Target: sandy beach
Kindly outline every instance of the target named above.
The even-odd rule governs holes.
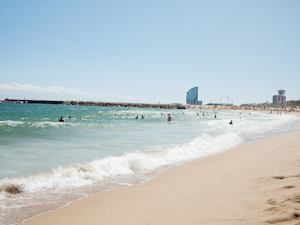
[[[300,130],[289,133],[261,140],[221,153],[191,162],[166,171],[145,183],[122,189],[101,193],[72,203],[68,206],[52,212],[47,213],[27,221],[23,224],[30,225],[62,224],[66,225],[83,224],[88,225],[97,224],[144,225],[153,224],[157,225],[176,224],[260,224],[300,224]]]

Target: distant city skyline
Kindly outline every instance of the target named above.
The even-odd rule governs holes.
[[[33,1],[0,1],[0,27],[1,31],[0,42],[0,98],[35,99],[155,103],[180,103],[185,104],[187,91],[192,87],[198,86],[198,97],[205,104],[213,102],[231,103],[235,104],[272,102],[272,96],[280,89],[286,90],[287,100],[300,100],[300,91],[298,87],[300,72],[300,1],[294,0],[285,1],[275,0],[257,1],[219,0],[213,1],[195,0],[185,1],[169,0],[157,1],[99,1],[93,0],[85,1],[73,0]]]

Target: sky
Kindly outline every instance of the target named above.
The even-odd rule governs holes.
[[[159,103],[186,103],[186,94],[189,89],[198,86],[198,99],[204,103],[229,103],[238,104],[272,102],[272,96],[277,94],[279,89],[286,90],[286,100],[300,100],[300,0],[204,0],[126,0],[103,1],[99,0],[32,0],[28,1],[8,0],[0,0],[0,100],[4,98],[117,102]]]

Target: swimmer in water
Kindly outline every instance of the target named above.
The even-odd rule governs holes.
[[[62,116],[61,117],[59,121],[60,122],[64,122],[64,120]]]
[[[229,125],[233,125],[233,121],[231,120],[229,123]]]
[[[172,119],[169,113],[168,116],[168,120],[166,121],[170,122]]]

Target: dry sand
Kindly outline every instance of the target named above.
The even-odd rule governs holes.
[[[101,193],[73,203],[56,211],[44,214],[28,221],[23,224],[50,225],[74,225],[81,224],[88,225],[95,224],[113,225],[117,224],[124,225],[160,225],[221,224],[300,224],[300,130],[290,133],[254,142],[238,148],[192,162],[166,171],[145,183],[118,190]]]

